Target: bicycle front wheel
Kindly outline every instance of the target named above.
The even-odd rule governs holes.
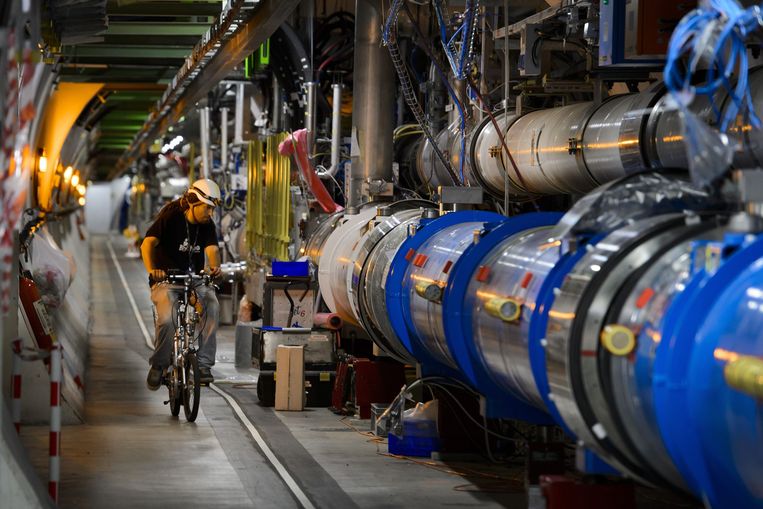
[[[169,373],[168,387],[169,389],[169,403],[172,416],[178,416],[180,411],[181,404],[183,400],[183,396],[181,388],[181,383],[179,369],[171,366]]]
[[[183,401],[184,411],[187,421],[192,422],[196,419],[198,413],[200,396],[200,377],[197,359],[195,353],[191,352],[185,356],[184,370],[185,374],[185,384],[183,392]]]

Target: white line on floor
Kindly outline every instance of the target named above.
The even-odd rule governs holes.
[[[273,467],[296,498],[302,507],[306,509],[315,509],[315,507],[282,464],[274,454],[265,441],[237,403],[233,398],[219,389],[214,384],[210,384],[210,388],[223,397],[232,408],[244,426],[249,432]],[[139,312],[131,291],[127,283],[112,246],[111,242],[107,242],[111,257],[116,267],[121,280],[146,341],[147,346],[153,350],[153,344],[142,317]]]
[[[246,416],[241,408],[233,398],[214,385],[216,384],[210,384],[210,388],[226,399],[228,403],[242,422],[272,465],[301,505],[306,509],[314,509],[315,507],[282,464],[274,454],[265,441],[251,422]]]
[[[125,289],[132,308],[145,339],[147,347],[153,351],[154,347],[152,338],[149,334],[131,291],[127,283],[126,279],[113,249],[111,242],[109,241],[107,245],[109,249],[111,257],[114,263],[122,283]]]

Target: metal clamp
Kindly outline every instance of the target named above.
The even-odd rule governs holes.
[[[740,356],[727,364],[724,368],[724,377],[727,385],[739,391],[758,399],[763,400],[763,359],[751,356]]]

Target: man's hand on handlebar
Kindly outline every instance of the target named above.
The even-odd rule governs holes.
[[[206,273],[212,277],[213,279],[218,278],[222,275],[222,271],[220,267],[218,266],[216,267],[209,267],[205,268],[205,273]]]
[[[162,269],[153,269],[150,273],[151,278],[156,282],[163,281],[167,278],[167,273]]]

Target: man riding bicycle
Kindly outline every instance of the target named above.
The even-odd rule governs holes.
[[[170,365],[174,332],[173,311],[182,289],[165,283],[168,271],[199,272],[204,268],[205,255],[208,263],[206,270],[213,278],[220,275],[220,257],[215,226],[212,220],[212,216],[221,199],[219,187],[211,179],[198,179],[184,195],[164,206],[149,229],[141,246],[142,259],[149,276],[149,284],[151,288],[151,298],[156,310],[156,332],[155,351],[149,361],[151,365],[147,378],[147,385],[150,390],[156,390],[160,387],[164,370]],[[200,380],[203,384],[214,381],[210,369],[215,364],[216,341],[219,313],[219,305],[213,287],[202,285],[195,290],[202,306],[201,317],[202,328],[198,355]]]

